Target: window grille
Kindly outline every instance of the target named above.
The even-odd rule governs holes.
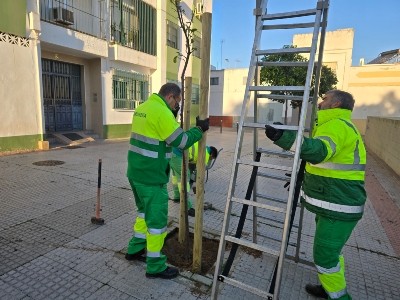
[[[195,49],[193,53],[194,56],[198,58],[201,58],[200,54],[201,40],[199,37],[195,36],[194,39],[193,48]]]
[[[192,87],[192,104],[199,104],[199,94],[200,86],[196,84],[193,84]]]
[[[113,69],[113,81],[112,85],[113,95],[113,108],[116,109],[134,110],[137,106],[146,101],[149,95],[149,76],[138,73],[131,72],[115,69]]]
[[[179,49],[178,44],[178,26],[175,24],[169,21],[167,21],[167,45],[173,48],[178,49]]]

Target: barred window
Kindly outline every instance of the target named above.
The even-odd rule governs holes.
[[[194,56],[200,58],[201,58],[200,54],[201,40],[199,37],[195,36],[194,39],[193,48],[195,49],[193,53]]]
[[[146,101],[149,95],[149,76],[138,73],[131,72],[115,69],[113,69],[113,82],[112,86],[113,98],[113,108],[116,109],[134,110],[137,106]]]
[[[192,87],[192,104],[199,104],[199,100],[200,86],[196,84],[193,84]]]
[[[178,33],[179,33],[177,25],[169,21],[167,21],[167,45],[173,48],[178,49],[179,49],[178,44]]]

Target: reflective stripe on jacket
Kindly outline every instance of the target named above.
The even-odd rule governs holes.
[[[172,155],[172,147],[176,147],[182,149],[187,149],[202,137],[202,133],[200,129],[195,127],[185,132],[181,129],[175,120],[171,109],[162,97],[156,94],[152,94],[147,101],[137,107],[133,115],[132,122],[132,131],[130,139],[130,148],[128,152],[128,164],[127,177],[137,182],[152,185],[163,184],[168,183],[170,170],[169,162]]]
[[[351,110],[337,108],[318,111],[318,122],[311,138],[304,137],[301,149],[301,158],[307,161],[306,170],[302,190],[302,201],[307,209],[324,217],[350,221],[358,220],[362,217],[366,195],[364,184],[366,157],[366,151],[360,134],[354,125],[350,120],[351,116]],[[285,149],[290,149],[296,137],[296,132],[285,131],[282,137],[275,143]]]

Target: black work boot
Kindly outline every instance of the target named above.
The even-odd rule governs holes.
[[[146,272],[146,277],[149,278],[154,278],[171,279],[176,277],[179,275],[179,271],[177,268],[173,267],[168,267],[163,271],[158,273],[152,274],[150,274]]]
[[[137,252],[138,253],[130,254],[126,253],[125,258],[125,259],[130,261],[135,260],[143,260],[147,259],[142,255],[145,253],[145,249],[143,249]]]
[[[307,293],[316,297],[324,299],[328,299],[328,295],[324,288],[323,289],[322,285],[318,285],[309,283],[305,286],[305,289]]]
[[[172,198],[174,199],[169,199],[172,201],[176,203],[179,203],[180,202],[180,198]]]
[[[188,210],[188,215],[194,217],[195,217],[195,209],[191,208]]]

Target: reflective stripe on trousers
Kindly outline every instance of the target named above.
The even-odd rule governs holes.
[[[346,284],[344,273],[344,259],[343,255],[339,255],[339,261],[337,265],[331,268],[326,268],[316,265],[317,270],[319,279],[320,279],[321,283],[331,299],[338,299],[348,294]]]
[[[144,217],[145,217],[145,214],[143,213],[138,213],[135,224],[134,225],[134,236],[137,238],[146,239],[147,228]]]
[[[360,213],[364,211],[364,205],[360,206],[354,206],[342,205],[328,202],[313,198],[306,195],[303,190],[300,191],[301,195],[307,203],[311,204],[311,205],[329,210],[338,212],[347,213]]]

